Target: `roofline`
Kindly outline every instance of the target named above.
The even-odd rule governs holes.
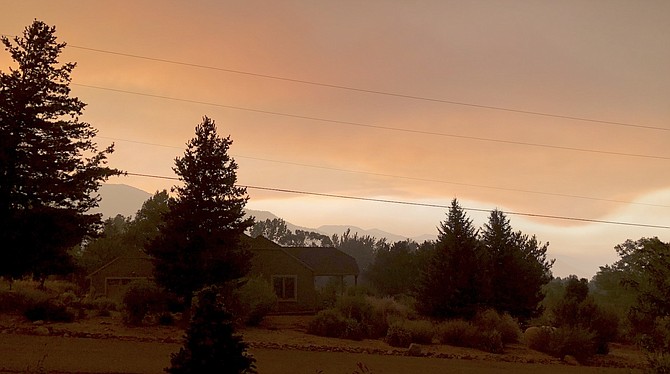
[[[126,259],[139,259],[152,261],[150,256],[118,256],[113,259],[96,270],[86,276],[86,278],[89,278],[97,273],[110,266],[114,263],[123,258]]]

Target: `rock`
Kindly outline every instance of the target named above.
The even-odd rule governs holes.
[[[110,321],[102,320],[104,321],[100,321],[100,325],[111,325],[111,322]]]
[[[32,330],[35,335],[46,336],[50,335],[50,332],[48,328],[43,326],[39,326]]]
[[[36,320],[35,322],[34,320],[32,324],[36,326],[40,326],[44,325],[45,322],[42,320]]]
[[[408,349],[407,354],[407,355],[412,356],[421,356],[422,354],[422,348],[419,344],[413,343],[411,343]]]
[[[67,338],[71,336],[70,335],[69,333],[65,333],[64,332],[63,337]]]
[[[568,355],[567,355],[563,357],[563,362],[569,365],[575,366],[579,366],[579,363],[574,356]]]

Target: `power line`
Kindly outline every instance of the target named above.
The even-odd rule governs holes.
[[[304,167],[335,171],[393,178],[403,179],[426,182],[430,182],[454,185],[489,189],[513,192],[517,192],[542,195],[607,202],[665,208],[670,208],[668,205],[655,204],[609,199],[578,195],[548,192],[529,190],[509,188],[494,186],[465,183],[432,179],[371,172],[357,170],[329,167],[324,166],[277,160],[234,154],[232,157],[269,162]],[[98,136],[98,138],[142,144],[161,147],[179,149],[184,149],[182,147],[146,142],[117,138]]]
[[[423,203],[395,200],[371,198],[337,194],[312,192],[291,189],[246,185],[238,185],[238,187],[266,191],[305,195],[361,201],[384,203],[412,206],[448,209],[449,205]],[[624,226],[664,229],[670,229],[670,226],[654,225],[648,224],[613,221],[553,215],[519,212],[510,212],[506,211],[504,214],[528,217],[580,222],[606,224]],[[171,180],[180,180],[180,178],[128,172],[126,175],[152,178]],[[490,213],[488,209],[462,207],[467,211]]]
[[[243,75],[302,84],[378,95],[423,101],[433,102],[491,110],[546,117],[565,119],[599,124],[603,125],[627,127],[661,131],[670,131],[670,129],[661,127],[621,122],[603,120],[590,118],[527,110],[449,100],[377,90],[360,88],[349,86],[312,81],[251,72],[205,65],[151,57],[88,47],[69,45],[69,47],[89,51],[133,58],[176,65]]]
[[[356,122],[338,120],[307,116],[235,106],[202,101],[189,99],[177,98],[168,96],[144,93],[126,90],[82,84],[72,83],[72,85],[82,87],[127,94],[190,103],[244,111],[300,119],[328,123],[333,123],[373,129],[425,135],[438,136],[504,144],[552,149],[567,151],[573,151],[618,156],[655,159],[664,160],[670,160],[670,157],[664,156],[637,154],[572,147],[506,140],[460,135],[438,132],[375,125]]]

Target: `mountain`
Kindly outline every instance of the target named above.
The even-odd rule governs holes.
[[[104,184],[98,191],[102,199],[98,208],[92,211],[93,213],[101,212],[104,218],[113,217],[120,213],[126,217],[133,216],[141,208],[143,203],[152,196],[152,194],[134,187],[122,184]],[[341,235],[350,228],[352,234],[357,232],[359,236],[369,235],[378,239],[385,238],[390,242],[402,241],[409,238],[377,229],[363,229],[359,227],[348,225],[324,225],[317,228],[310,228],[295,225],[287,221],[287,228],[293,231],[298,230],[311,231],[330,236],[334,234]],[[268,211],[252,210],[246,210],[246,214],[255,217],[257,221],[263,221],[281,218]],[[435,235],[422,235],[411,239],[420,243],[426,240],[435,240]]]
[[[91,211],[93,213],[102,213],[104,218],[113,217],[119,214],[127,217],[135,215],[145,201],[150,198],[152,194],[134,187],[122,184],[103,184],[98,191],[102,199],[99,204],[98,208]]]

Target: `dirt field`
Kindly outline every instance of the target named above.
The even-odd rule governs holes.
[[[408,357],[403,350],[395,350],[379,340],[352,341],[317,337],[305,334],[304,328],[308,320],[304,317],[272,317],[262,327],[244,330],[244,337],[251,345],[251,352],[257,360],[258,371],[263,374],[335,373],[342,374],[355,372],[358,362],[364,363],[373,373],[550,373],[627,373],[640,371],[624,367],[639,366],[640,358],[637,352],[629,347],[615,346],[611,354],[594,361],[595,365],[609,365],[610,367],[569,366],[553,358],[526,348],[522,344],[510,346],[503,355],[495,355],[469,349],[437,345],[425,347],[424,354],[428,357]],[[67,324],[33,325],[16,316],[0,316],[0,373],[44,372],[53,374],[58,373],[160,373],[169,363],[170,354],[180,348],[182,331],[174,327],[131,328],[124,326],[114,317],[98,318]]]

